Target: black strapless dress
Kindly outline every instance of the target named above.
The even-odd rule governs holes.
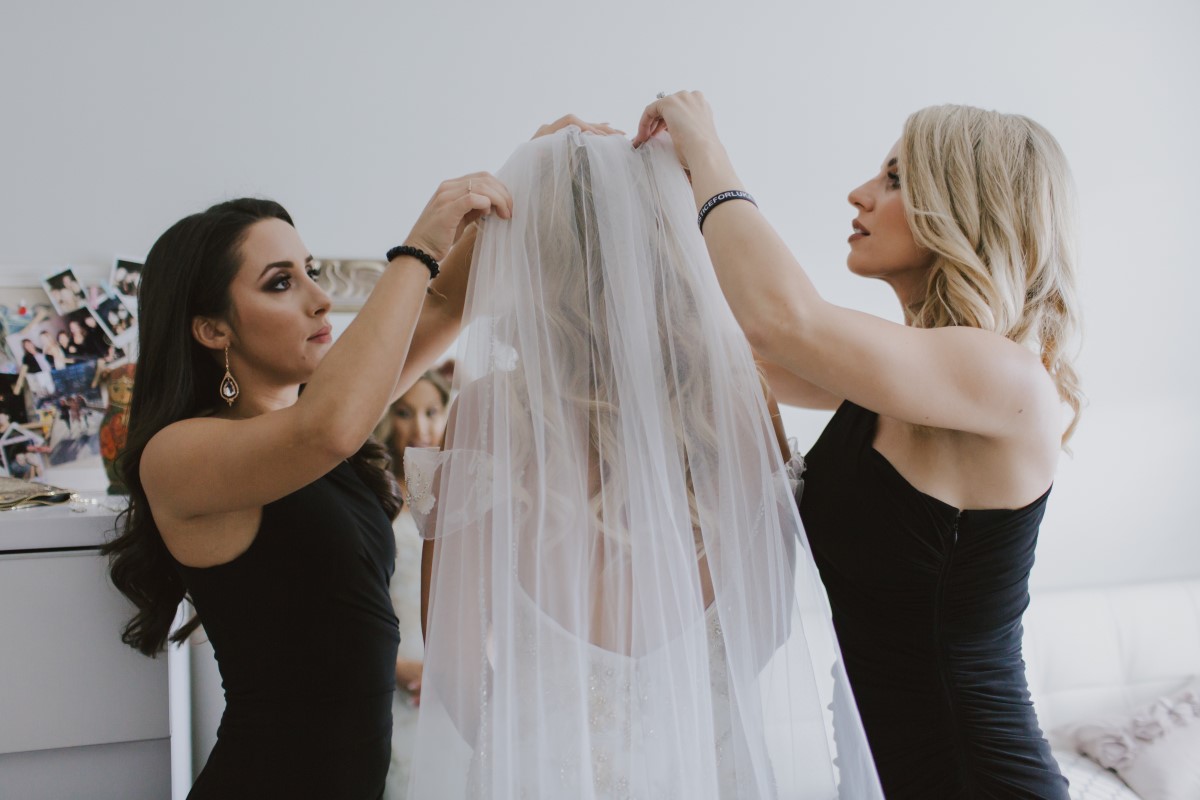
[[[808,455],[800,512],[829,598],[845,665],[886,796],[891,800],[950,800],[958,798],[1045,798],[1068,800],[1067,785],[1040,730],[1027,687],[1021,649],[1021,618],[1028,604],[1028,579],[1040,524],[1049,492],[1024,508],[1013,510],[959,510],[917,490],[873,447],[877,414],[845,401]]]
[[[189,800],[260,798],[374,800],[381,797],[390,760],[395,662],[400,633],[387,588],[395,563],[395,542],[390,522],[377,498],[345,461],[326,476],[263,508],[260,530],[249,549],[230,563],[203,569],[177,566],[215,651],[227,700],[213,751],[189,795]]]

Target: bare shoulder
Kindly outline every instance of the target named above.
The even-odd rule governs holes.
[[[1014,439],[1029,443],[1042,440],[1057,442],[1062,434],[1062,405],[1055,382],[1042,363],[1039,355],[1029,348],[993,332],[964,326],[933,329],[929,333],[945,340],[951,345],[943,351],[946,356],[958,361],[968,394],[977,393],[982,401],[987,394],[987,405],[1009,421],[1001,427],[997,439]]]
[[[942,444],[952,456],[943,463],[953,465],[959,485],[953,490],[960,500],[959,507],[1020,508],[1043,494],[1052,482],[1057,469],[1064,429],[1064,408],[1055,383],[1036,353],[1026,347],[993,333],[966,328],[947,333],[971,340],[972,349],[986,360],[975,366],[992,374],[975,389],[991,393],[993,413],[1001,415],[1003,422],[993,434],[985,435],[946,430]]]
[[[182,420],[172,423],[156,433],[145,446],[139,467],[141,480],[148,496],[153,499],[156,495],[165,494],[178,479],[185,478],[190,473],[189,460],[197,454],[197,445],[201,442],[210,442],[215,437],[220,439],[230,422],[215,418],[201,417]]]
[[[1014,429],[1014,436],[1023,439],[1028,438],[1048,444],[1057,453],[1063,431],[1063,403],[1054,380],[1042,362],[1040,356],[1029,348],[1007,339],[997,336],[1004,351],[1001,367],[1006,380],[1012,388],[1018,423]]]
[[[139,466],[141,482],[159,527],[163,531],[173,527],[171,523],[187,521],[194,516],[183,501],[195,487],[198,476],[202,474],[200,462],[207,458],[210,448],[221,448],[226,437],[232,434],[230,421],[209,417],[183,419],[168,425],[153,436],[146,445]]]
[[[200,515],[189,514],[185,505],[176,501],[196,490],[197,476],[204,473],[197,460],[205,458],[206,448],[225,446],[221,440],[232,435],[231,421],[214,418],[194,418],[173,423],[157,433],[147,444],[140,465],[143,486],[156,525],[168,549],[179,562],[192,567],[206,567],[228,562],[245,551],[253,540],[261,513],[261,507],[250,507],[226,512]]]

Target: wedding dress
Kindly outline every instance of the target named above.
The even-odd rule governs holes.
[[[396,545],[396,564],[389,590],[400,627],[399,658],[420,661],[424,658],[420,625],[420,575],[421,541],[411,514],[405,507],[393,522],[393,529]],[[418,707],[412,703],[412,695],[398,685],[393,702],[392,756],[383,800],[404,800],[411,771],[411,760],[415,747],[418,719]]]
[[[456,394],[443,451],[409,449],[404,456],[410,508],[433,553],[422,701],[410,794],[413,798],[535,798],[737,800],[777,798],[882,798],[860,721],[846,684],[825,600],[792,497],[801,463],[786,470],[749,347],[723,298],[699,232],[690,188],[668,140],[654,140],[635,152],[624,138],[592,136],[570,128],[521,146],[498,173],[516,200],[512,220],[487,219],[478,236],[455,372]]]

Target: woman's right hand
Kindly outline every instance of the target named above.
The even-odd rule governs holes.
[[[624,132],[612,127],[607,123],[589,123],[572,114],[568,114],[551,123],[540,126],[531,139],[535,139],[550,135],[566,127],[573,125],[579,128],[581,132],[599,135],[624,135]]]
[[[413,660],[401,658],[397,658],[395,670],[397,687],[409,693],[411,703],[419,706],[423,672],[423,662],[419,660]]]
[[[478,172],[463,177],[444,181],[425,207],[405,242],[426,252],[438,261],[444,259],[467,226],[479,219],[495,212],[501,219],[510,219],[512,211],[512,198],[506,187],[494,176],[486,172]]]

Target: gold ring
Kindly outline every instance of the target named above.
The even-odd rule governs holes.
[[[469,178],[468,183],[468,192],[469,194],[473,193],[473,179]]]

